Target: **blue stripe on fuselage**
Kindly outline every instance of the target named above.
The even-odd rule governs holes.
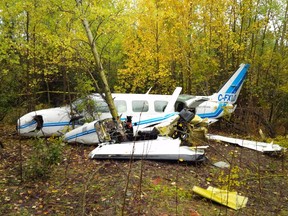
[[[91,134],[96,132],[96,130],[97,129],[93,128],[92,129],[78,133],[74,135],[72,135],[66,138],[66,140],[76,139],[76,138],[87,135]]]
[[[43,127],[48,127],[63,126],[68,126],[73,124],[70,122],[50,122],[48,123],[43,123]],[[21,126],[18,128],[22,129],[26,128],[32,125],[36,124],[38,123],[34,120],[30,122],[23,125],[19,125]]]
[[[44,121],[43,126],[44,127],[48,127],[61,126],[65,126],[72,125],[72,123],[70,122],[53,122],[45,123]]]
[[[17,129],[21,129],[29,127],[35,124],[36,124],[38,123],[34,120],[30,122],[22,125],[21,124],[19,128],[17,125]]]
[[[224,103],[223,104],[219,104],[219,105],[215,111],[210,113],[197,114],[196,112],[196,114],[202,118],[216,118],[220,116],[223,111],[223,107],[224,107],[228,104]]]
[[[167,115],[154,118],[143,120],[132,122],[133,126],[134,124],[141,125],[150,124],[160,122],[165,120],[175,115],[178,115],[178,112],[172,112],[174,113],[167,114]],[[121,121],[125,121],[127,119],[123,118],[125,119],[121,119]]]

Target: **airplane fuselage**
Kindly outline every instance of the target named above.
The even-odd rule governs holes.
[[[125,121],[128,115],[132,117],[132,123],[133,127],[137,127],[137,130],[150,130],[156,125],[178,114],[181,109],[188,107],[187,102],[198,98],[194,96],[185,96],[187,100],[183,100],[183,96],[180,95],[174,104],[170,110],[165,109],[167,106],[173,99],[172,95],[137,94],[115,94],[112,94],[116,108],[121,120]],[[99,94],[89,95],[89,99],[94,101],[93,113],[89,112],[81,112],[77,110],[77,105],[73,105],[74,109],[71,111],[69,106],[42,110],[30,112],[22,117],[18,120],[18,130],[22,136],[41,136],[62,135],[68,130],[81,125],[82,123],[70,121],[73,117],[72,113],[76,116],[83,116],[88,119],[96,119],[98,120],[112,117],[109,111],[108,105],[104,101]],[[220,118],[224,113],[222,107],[227,105],[224,103],[220,103],[212,101],[205,101],[196,108],[195,113],[203,118]],[[39,123],[38,116],[43,120],[42,124]]]
[[[184,108],[194,109],[196,114],[202,118],[208,118],[211,123],[224,115],[232,113],[235,109],[234,103],[236,102],[245,79],[249,64],[241,64],[239,68],[224,85],[218,92],[210,96],[202,96],[180,95],[182,88],[177,87],[172,95],[140,94],[124,94],[118,93],[112,94],[117,111],[122,121],[126,121],[128,116],[132,117],[132,122],[133,127],[137,127],[135,131],[142,130],[148,130],[152,128],[156,125],[178,114]],[[77,100],[70,106],[34,111],[27,114],[18,119],[17,126],[18,133],[23,136],[41,136],[62,135],[68,130],[84,124],[84,122],[102,119],[111,118],[108,106],[99,94],[93,94],[86,98]]]

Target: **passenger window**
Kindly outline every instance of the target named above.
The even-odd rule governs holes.
[[[168,103],[167,101],[154,101],[154,108],[155,112],[164,112],[165,109]]]
[[[140,101],[132,101],[132,108],[133,112],[147,112],[149,110],[148,101],[142,101],[138,100]]]
[[[117,111],[120,113],[122,113],[127,111],[127,106],[126,101],[122,100],[116,100],[114,101]]]

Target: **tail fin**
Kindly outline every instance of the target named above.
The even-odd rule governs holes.
[[[230,78],[222,87],[218,92],[212,95],[212,100],[214,101],[223,102],[227,102],[233,104],[237,101],[240,91],[243,85],[244,81],[246,77],[247,71],[250,66],[249,64],[241,64],[239,67],[239,68]]]

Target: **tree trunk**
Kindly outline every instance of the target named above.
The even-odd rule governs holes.
[[[105,100],[109,107],[109,109],[113,119],[114,119],[117,126],[117,131],[119,134],[119,139],[121,139],[120,136],[123,138],[125,137],[124,128],[123,128],[115,106],[106,76],[100,58],[99,53],[98,53],[94,38],[87,19],[86,20],[85,15],[82,19],[82,23],[85,29],[90,47],[97,67],[97,71],[100,77],[100,81],[102,82],[104,88],[103,90],[105,91],[98,93],[103,93],[106,95],[101,94],[104,100]],[[96,78],[95,80],[93,76],[90,72],[90,75],[94,82],[99,92],[100,89],[97,83]],[[82,1],[80,0],[76,0],[77,6],[80,7],[82,6]]]
[[[85,17],[82,19],[82,23],[85,29],[90,47],[96,63],[98,74],[99,72],[100,80],[102,81],[104,88],[105,98],[104,98],[107,103],[109,107],[109,109],[113,118],[118,121],[119,119],[118,113],[115,106],[106,76],[101,62],[100,57],[98,53],[93,35],[88,22],[86,18]],[[77,5],[78,7],[82,6],[82,1],[80,0],[76,0]],[[93,80],[94,82],[96,81],[94,80]]]

